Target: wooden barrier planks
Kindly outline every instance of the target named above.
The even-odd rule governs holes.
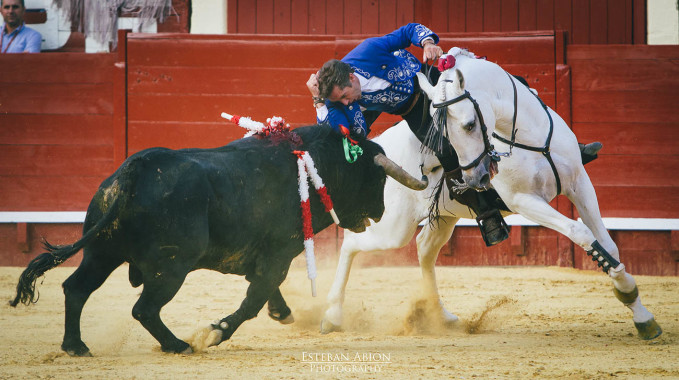
[[[242,131],[221,119],[219,115],[222,111],[250,116],[256,120],[264,120],[272,115],[283,115],[294,127],[315,122],[314,113],[305,84],[309,76],[329,58],[340,58],[370,35],[326,37],[312,36],[248,35],[207,36],[157,35],[132,34],[128,40],[128,70],[129,154],[150,146],[185,147],[212,147],[226,144],[231,138],[242,136]],[[490,59],[504,65],[513,73],[526,77],[530,84],[538,90],[547,104],[555,105],[555,44],[553,32],[516,32],[485,35],[442,34],[441,44],[447,48],[457,45],[477,49],[476,54],[488,54]],[[382,115],[374,125],[372,135],[377,135],[401,119],[390,115]],[[421,55],[421,49],[412,47],[413,53]]]
[[[128,41],[128,154],[153,146],[164,146],[173,148],[222,146],[243,135],[243,130],[221,118],[221,112],[243,115],[262,121],[273,115],[283,116],[294,126],[314,124],[315,116],[306,85],[309,75],[319,68],[326,57],[334,54],[334,37],[296,36],[293,41],[290,36],[196,36],[187,38],[181,35],[131,35]]]
[[[0,193],[0,210],[30,211],[35,210],[82,210],[86,208],[92,195],[100,182],[114,170],[112,153],[113,113],[112,76],[114,59],[112,54],[98,54],[66,53],[64,54],[0,55],[0,66],[7,69],[0,71]]]
[[[679,121],[676,117],[674,109],[679,102],[679,67],[676,63],[679,52],[678,46],[605,46],[569,45],[568,50],[568,62],[571,67],[573,82],[573,130],[584,141],[599,140],[605,145],[598,160],[588,165],[587,169],[599,195],[601,211],[604,216],[622,216],[678,218],[679,210],[676,206],[679,202],[679,182],[672,175],[679,167]]]

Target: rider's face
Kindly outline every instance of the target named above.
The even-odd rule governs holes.
[[[339,102],[345,105],[348,105],[360,99],[361,97],[361,88],[360,83],[357,77],[353,73],[349,75],[351,85],[340,89],[339,86],[335,86],[333,90],[328,99],[333,102]]]

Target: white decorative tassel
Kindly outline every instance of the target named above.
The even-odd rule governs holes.
[[[231,115],[227,113],[223,112],[221,115],[221,117],[233,122],[242,127],[248,130],[244,137],[248,137],[253,135],[257,133],[261,133],[265,130],[265,125],[260,122],[254,121],[248,117],[242,117],[235,115]]]
[[[327,189],[322,190],[325,186],[315,167],[313,160],[306,151],[302,157],[306,165],[306,167],[311,178],[315,188],[319,194],[324,191],[327,195]],[[323,203],[330,202],[330,204],[326,206],[333,219],[334,223],[338,225],[341,224],[335,212],[331,202],[329,196],[328,196],[327,200],[322,198]]]
[[[317,293],[315,280],[317,276],[314,251],[313,233],[310,219],[311,215],[309,201],[308,177],[304,160],[299,156],[297,161],[298,169],[298,176],[299,190],[302,212],[305,254],[308,277],[311,281],[312,296],[316,297]]]

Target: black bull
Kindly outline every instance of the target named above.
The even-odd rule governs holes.
[[[342,227],[362,231],[368,218],[379,219],[384,211],[383,193],[386,171],[395,178],[405,173],[376,164],[384,155],[380,146],[370,141],[361,142],[364,154],[353,164],[346,163],[342,149],[341,137],[327,127],[314,126],[295,129],[295,133],[271,138],[252,137],[239,140],[221,148],[173,150],[162,148],[147,149],[129,157],[113,175],[103,181],[88,207],[82,238],[74,244],[56,247],[45,243],[48,251],[33,259],[21,276],[12,305],[35,302],[35,284],[37,278],[83,249],[82,263],[63,284],[65,299],[65,331],[62,349],[72,355],[89,356],[89,349],[81,339],[80,316],[84,305],[91,293],[101,286],[111,272],[125,262],[129,263],[129,280],[133,287],[144,285],[140,298],[133,307],[132,314],[168,352],[191,352],[189,345],[175,336],[160,319],[159,312],[177,293],[189,272],[198,269],[210,269],[225,273],[244,275],[250,283],[246,296],[238,310],[212,327],[220,332],[215,344],[228,339],[243,322],[256,316],[267,301],[271,317],[281,321],[291,314],[279,290],[293,258],[303,251],[303,234],[295,150],[308,150],[331,196]],[[310,196],[314,234],[331,225],[332,219],[311,187]],[[410,177],[411,185],[422,187],[424,183]]]

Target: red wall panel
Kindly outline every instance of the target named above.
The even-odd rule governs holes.
[[[124,127],[129,154],[149,146],[204,147],[223,145],[243,135],[243,131],[220,118],[220,112],[241,113],[261,120],[276,113],[286,117],[295,126],[312,122],[314,117],[304,82],[329,57],[341,57],[366,35],[339,37],[301,36],[240,36],[130,35],[127,45],[127,121],[121,126],[113,123],[116,100],[112,100],[114,55],[52,57],[60,65],[82,65],[81,75],[73,75],[72,70],[40,70],[40,57],[11,58],[25,62],[26,72],[19,76],[0,73],[0,96],[28,114],[10,113],[0,115],[0,144],[5,144],[0,154],[0,210],[84,210],[100,181],[114,170],[113,131]],[[669,111],[676,102],[676,47],[568,46],[568,66],[556,64],[565,56],[554,35],[542,32],[462,34],[441,33],[442,46],[464,46],[501,64],[512,73],[524,75],[547,103],[570,115],[570,96],[574,97],[572,114],[574,131],[582,141],[603,140],[605,148],[599,159],[587,167],[595,184],[604,216],[677,218],[679,199],[678,182],[665,174],[679,169],[679,127]],[[476,228],[460,227],[438,258],[441,265],[564,265],[591,268],[583,252],[557,233],[538,227],[521,228],[526,249],[519,256],[510,241],[486,249]],[[635,273],[679,275],[671,254],[671,232],[618,231],[614,233],[627,267]],[[33,253],[39,253],[36,235],[43,232],[72,243],[79,235],[73,225],[65,230],[51,230],[45,225],[29,225]],[[376,255],[371,264],[413,265],[418,262],[413,242],[393,256]],[[333,228],[318,236],[319,251],[332,255],[338,245]],[[16,225],[1,225],[0,245],[16,247]],[[9,88],[38,105],[36,113],[3,93]],[[389,127],[398,117],[381,117],[374,127],[376,134]],[[28,255],[7,258],[12,265],[24,265]],[[249,59],[263,51],[270,52],[276,60]],[[561,198],[556,207],[567,215],[574,212]],[[59,94],[59,86],[72,93]],[[430,2],[415,2],[419,7]],[[11,124],[22,128],[4,128]]]
[[[672,173],[679,169],[679,120],[675,116],[674,108],[679,102],[679,68],[675,63],[679,50],[678,46],[603,46],[569,45],[568,50],[568,62],[572,69],[573,113],[573,129],[584,141],[599,140],[605,145],[598,160],[588,165],[588,171],[597,190],[600,207],[604,216],[679,218],[679,181],[666,173]]]
[[[645,8],[646,0],[392,0],[318,0],[311,2],[296,0],[275,1],[271,0],[229,0],[228,34],[264,34],[273,33],[316,34],[366,34],[387,33],[406,23],[418,22],[426,25],[438,33],[457,32],[528,31],[535,30],[566,30],[569,42],[581,44],[644,44],[646,27]],[[275,15],[273,26],[270,20]]]
[[[0,193],[0,211],[84,210],[99,183],[115,169],[113,162],[113,72],[114,54],[63,53],[59,54],[19,55],[0,55],[0,98]]]

